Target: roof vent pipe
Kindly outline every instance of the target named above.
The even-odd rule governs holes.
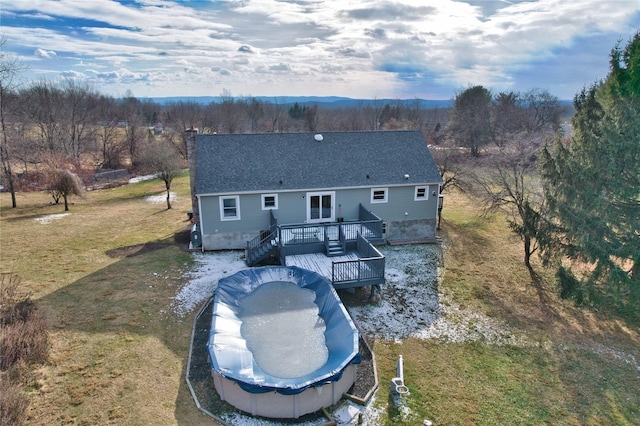
[[[314,137],[315,140],[319,142],[323,140],[323,135],[321,134],[315,134]]]

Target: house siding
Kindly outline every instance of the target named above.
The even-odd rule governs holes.
[[[203,250],[241,249],[246,247],[246,242],[259,234],[260,230],[268,228],[269,224],[269,218],[268,211],[263,211],[261,207],[261,194],[239,194],[240,220],[229,220],[221,221],[219,204],[220,196],[200,196],[200,209],[202,246]]]
[[[414,200],[416,185],[388,187],[388,203],[371,203],[371,188],[319,189],[301,191],[267,192],[278,195],[278,209],[274,209],[273,213],[279,224],[297,224],[306,222],[307,196],[308,192],[335,191],[335,217],[347,220],[358,220],[359,203],[387,222],[386,240],[415,240],[435,237],[436,224],[438,184],[428,185],[428,199],[419,201]],[[225,194],[225,196],[239,195],[240,220],[220,221],[219,196],[215,195],[200,196],[201,227],[203,250],[242,249],[246,247],[246,242],[256,237],[263,230],[267,229],[270,224],[269,210],[262,210],[262,193],[250,194]],[[436,197],[431,194],[436,191]]]
[[[436,236],[437,198],[440,185],[414,185],[389,188],[388,203],[378,203],[362,202],[363,206],[381,218],[386,225],[386,231],[384,236],[387,241],[396,241],[430,239]],[[415,201],[415,186],[428,186],[428,196],[426,200]],[[436,196],[432,195],[435,190]]]

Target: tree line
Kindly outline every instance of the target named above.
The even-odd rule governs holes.
[[[447,109],[423,109],[418,100],[411,102],[396,101],[393,105],[383,101],[363,102],[348,108],[329,108],[316,105],[289,105],[265,102],[252,97],[234,97],[227,90],[221,94],[220,101],[204,104],[188,101],[180,101],[161,104],[148,99],[138,99],[129,91],[121,99],[103,94],[86,84],[73,80],[24,82],[20,78],[25,69],[18,61],[0,52],[0,162],[2,166],[0,182],[12,196],[12,205],[16,206],[15,192],[35,189],[45,189],[51,192],[55,202],[66,197],[67,191],[60,191],[61,186],[71,188],[70,195],[77,193],[76,188],[60,182],[59,178],[67,175],[62,170],[75,174],[88,186],[95,172],[125,168],[137,174],[159,166],[158,154],[171,152],[165,159],[174,158],[173,162],[164,161],[162,167],[186,167],[186,128],[195,127],[202,133],[233,133],[421,129],[433,140],[447,122]]]
[[[347,108],[269,103],[250,97],[237,98],[225,90],[218,101],[204,105],[185,101],[161,104],[127,93],[123,98],[110,97],[71,79],[55,83],[43,81],[19,84],[23,65],[3,55],[0,59],[0,104],[2,183],[11,193],[14,208],[16,191],[31,183],[27,176],[46,174],[45,188],[62,198],[77,193],[74,182],[64,170],[79,175],[86,184],[94,170],[126,168],[133,171],[151,170],[165,181],[169,208],[169,188],[176,171],[186,165],[186,129],[193,126],[206,133],[387,130],[410,129],[422,131],[443,178],[442,193],[457,187],[478,199],[484,214],[500,212],[506,215],[510,228],[522,239],[525,264],[535,279],[531,256],[539,253],[545,264],[555,266],[561,294],[580,303],[598,304],[609,300],[635,307],[640,299],[640,156],[638,104],[640,97],[640,41],[637,33],[624,49],[618,45],[611,51],[609,76],[576,94],[571,111],[547,90],[536,88],[523,92],[511,91],[495,93],[482,85],[469,86],[456,93],[450,108],[423,109],[419,101],[363,102]]]

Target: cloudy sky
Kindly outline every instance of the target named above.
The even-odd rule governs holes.
[[[345,96],[354,98],[449,99],[466,86],[480,84],[497,91],[543,88],[564,99],[571,99],[579,89],[607,75],[609,52],[619,39],[623,46],[640,27],[640,0],[238,0],[15,0],[2,2],[0,31],[7,40],[3,50],[18,57],[28,67],[27,80],[73,78],[86,81],[102,92],[121,97],[128,89],[137,97],[172,96],[217,96],[223,93],[239,96]]]

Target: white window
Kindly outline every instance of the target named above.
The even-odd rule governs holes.
[[[387,203],[388,201],[388,188],[372,188],[371,191],[371,203]]]
[[[414,200],[417,201],[427,200],[428,198],[428,193],[429,187],[427,186],[416,186],[415,189],[415,196]]]
[[[278,209],[278,195],[276,194],[262,194],[262,210],[274,210]]]
[[[240,220],[240,209],[239,196],[227,196],[225,197],[220,197],[220,216],[222,221]]]

